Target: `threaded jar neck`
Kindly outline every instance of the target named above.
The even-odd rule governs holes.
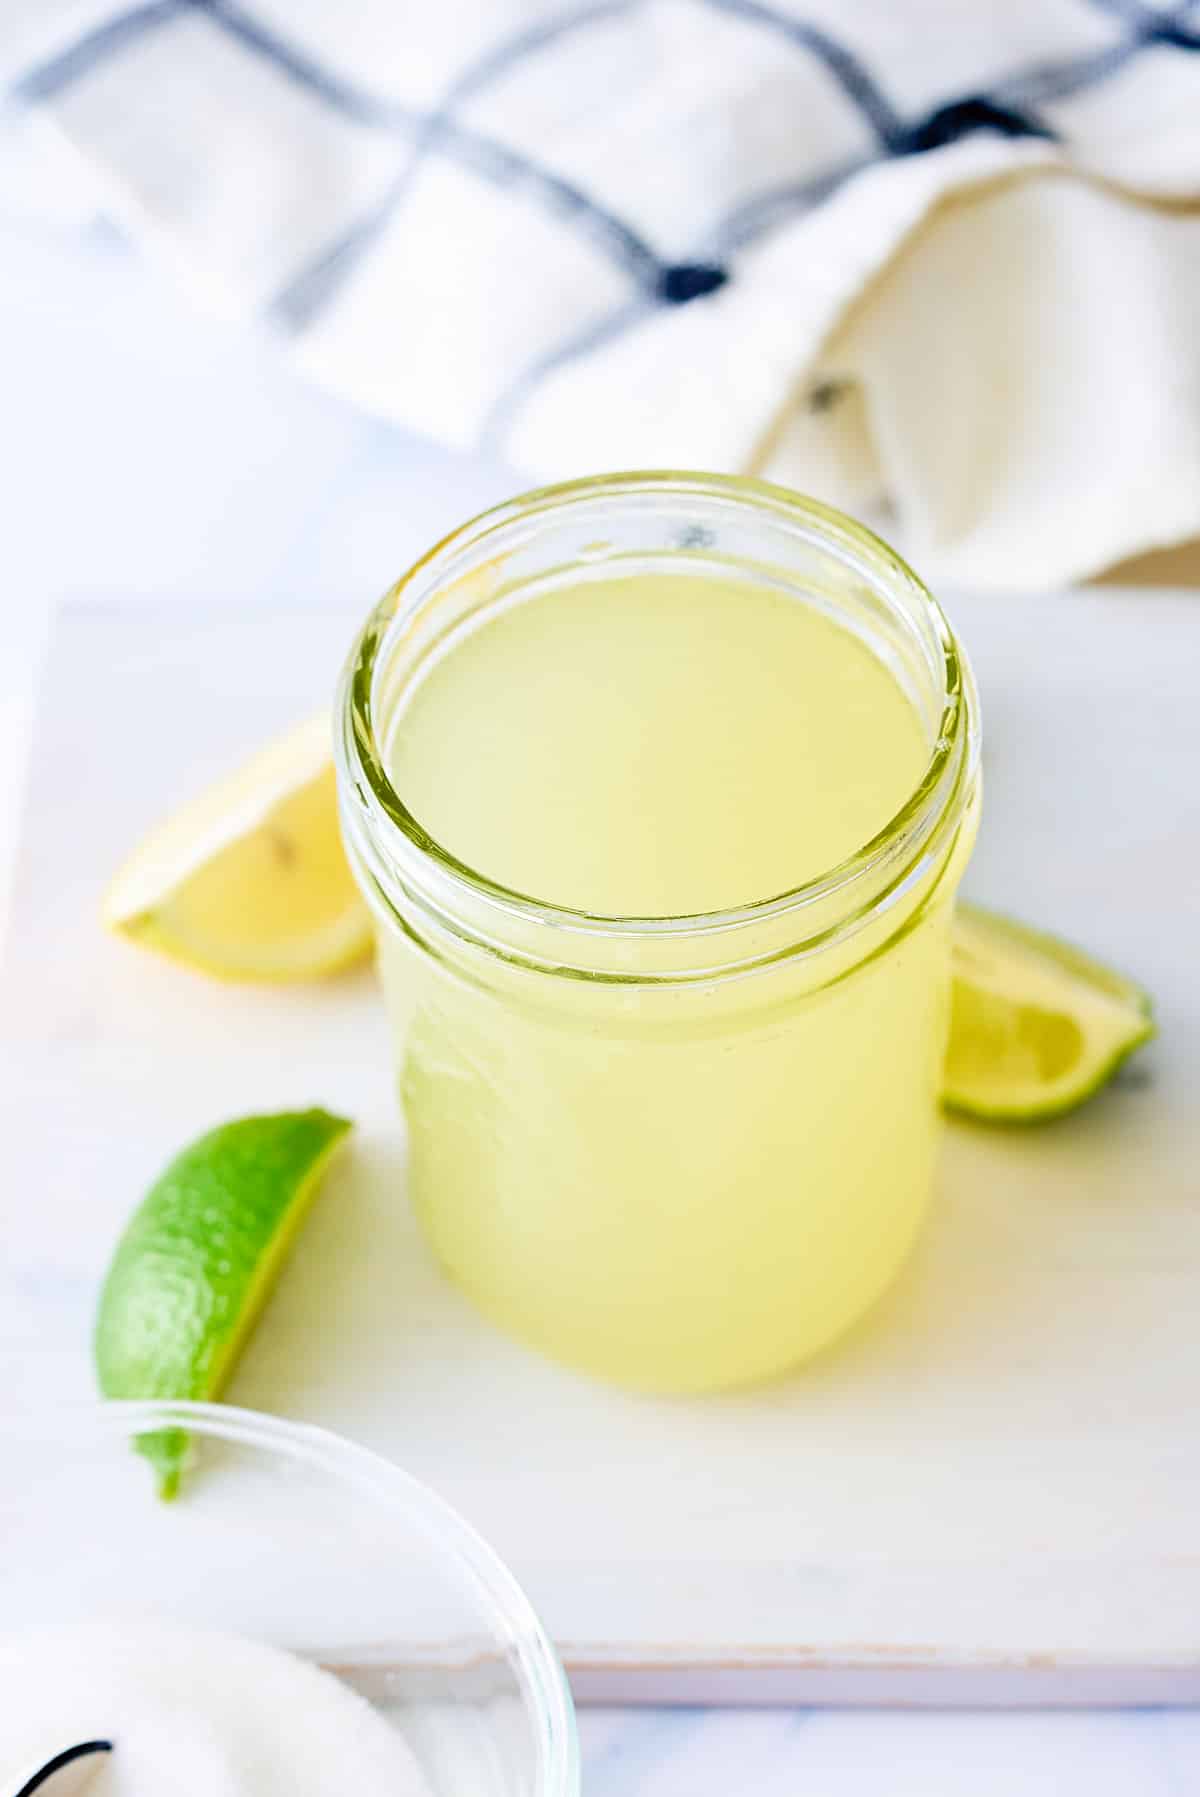
[[[907,565],[873,534],[834,510],[770,485],[745,479],[682,473],[638,473],[594,478],[531,493],[474,519],[435,547],[392,587],[366,622],[343,676],[335,733],[343,827],[350,856],[372,904],[423,940],[435,936],[534,971],[624,985],[706,983],[851,944],[862,931],[865,955],[913,908],[908,901],[945,863],[976,787],[979,749],[978,708],[969,666],[941,609]],[[769,585],[823,611],[868,644],[908,695],[928,737],[929,758],[921,778],[901,807],[872,840],[815,878],[733,908],[673,917],[607,916],[559,905],[505,886],[462,861],[429,834],[391,782],[384,751],[392,718],[420,668],[473,619],[569,579],[579,569],[607,575],[689,574]]]

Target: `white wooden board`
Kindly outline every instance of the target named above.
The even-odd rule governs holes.
[[[716,1401],[657,1402],[601,1389],[535,1359],[482,1324],[431,1267],[407,1214],[385,1033],[369,977],[291,993],[221,988],[104,939],[95,922],[99,895],[116,859],[162,810],[328,694],[355,619],[330,610],[91,606],[62,613],[47,662],[0,1002],[3,1254],[0,1263],[0,1380],[6,1395],[27,1402],[89,1393],[88,1327],[97,1284],[120,1222],[160,1166],[190,1134],[238,1112],[319,1100],[360,1119],[359,1145],[328,1186],[231,1394],[242,1403],[326,1423],[394,1456],[465,1510],[513,1565],[558,1637],[584,1695],[905,1702],[1200,1700],[1200,651],[1200,595],[1100,591],[1051,598],[959,601],[952,609],[978,665],[987,734],[985,822],[969,891],[1080,940],[1143,978],[1160,1000],[1162,1037],[1106,1100],[1076,1119],[1035,1132],[948,1131],[940,1204],[916,1261],[868,1328],[783,1386]]]

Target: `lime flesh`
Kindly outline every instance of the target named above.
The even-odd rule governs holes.
[[[1154,1034],[1151,1000],[1140,986],[1068,943],[970,904],[959,903],[954,924],[952,1018],[942,1095],[947,1108],[977,1118],[999,1121],[1040,1121],[1074,1109],[1102,1088],[1130,1053]]]

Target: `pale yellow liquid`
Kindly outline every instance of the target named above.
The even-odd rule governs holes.
[[[502,1325],[560,1358],[626,1382],[665,1389],[702,1389],[762,1377],[790,1365],[844,1329],[895,1275],[928,1200],[936,1132],[936,1091],[944,1034],[949,881],[926,901],[918,895],[901,935],[867,961],[773,967],[739,980],[665,991],[458,965],[388,931],[381,961],[398,1030],[414,1201],[435,1249],[452,1276]],[[929,736],[897,680],[859,639],[815,608],[760,586],[680,574],[583,582],[496,612],[436,658],[406,695],[387,747],[392,783],[426,831],[472,868],[539,900],[605,915],[677,916],[763,900],[829,870],[876,836],[915,789],[930,756]]]

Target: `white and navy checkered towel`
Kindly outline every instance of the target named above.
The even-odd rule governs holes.
[[[982,584],[1044,584],[1083,575],[1122,555],[1200,532],[1200,209],[1200,5],[1118,0],[431,0],[6,0],[0,15],[0,65],[13,97],[52,121],[131,229],[228,315],[273,321],[307,370],[366,407],[460,446],[486,446],[537,477],[651,464],[755,469],[860,509],[889,498],[901,537],[924,569]]]

